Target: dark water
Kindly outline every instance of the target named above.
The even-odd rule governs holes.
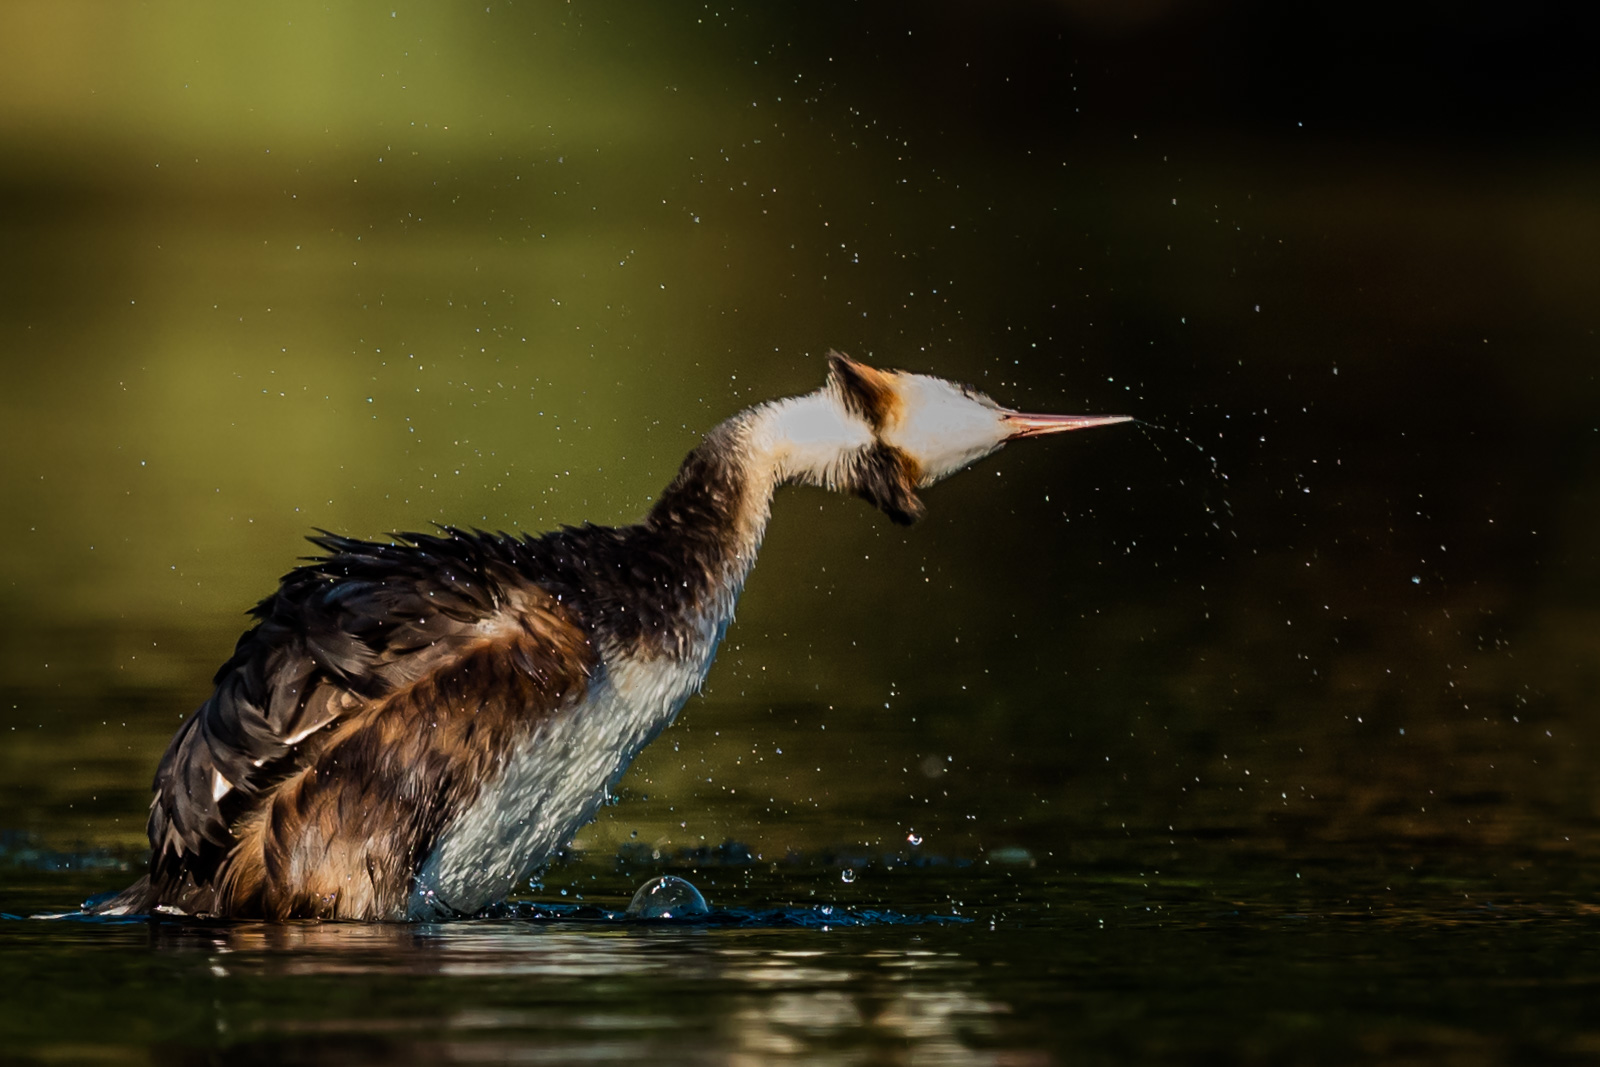
[[[421,926],[5,922],[0,958],[11,994],[3,1030],[8,1050],[29,1059],[288,1062],[701,1061],[1112,1062],[1341,1062],[1370,1059],[1472,1063],[1586,1060],[1600,1050],[1593,1003],[1600,972],[1590,945],[1600,929],[1588,882],[1552,893],[1547,873],[1524,866],[1492,880],[1470,870],[1306,862],[1205,876],[1067,869],[1057,864],[960,870],[865,868],[849,886],[807,867],[716,868],[700,875],[716,896],[775,904],[771,909],[715,914],[707,924],[640,924],[596,917],[600,907],[620,908],[623,897],[591,889],[581,918],[516,918]],[[969,920],[900,914],[888,920],[871,906],[882,897]],[[47,895],[38,879],[6,886],[9,901],[44,905]],[[622,884],[609,868],[595,873],[600,884]],[[90,881],[56,878],[55,893]]]
[[[788,490],[707,690],[636,764],[622,793],[527,896],[543,910],[433,928],[0,922],[0,1049],[20,1061],[472,1060],[1514,1063],[1596,1059],[1594,903],[1600,879],[1600,348],[1600,160],[1589,120],[1599,104],[1581,35],[1541,14],[1489,4],[1449,21],[1387,8],[1074,3],[995,7],[562,5],[5,6],[0,21],[0,913],[60,911],[134,877],[154,761],[311,527],[369,536],[439,521],[512,530],[635,519],[706,428],[752,401],[815,388],[826,349],[972,382],[1023,409],[1134,414],[1144,423],[1018,445],[927,493],[928,518],[904,531],[854,501]],[[723,913],[709,924],[645,927],[604,917],[663,871],[689,877]]]

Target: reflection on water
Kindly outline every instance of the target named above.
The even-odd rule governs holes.
[[[1444,878],[1391,870],[1361,884],[1329,881],[1309,866],[1199,882],[1081,876],[1043,867],[1015,877],[978,869],[907,885],[910,894],[967,898],[983,919],[970,924],[878,925],[841,929],[510,919],[423,925],[0,923],[0,978],[13,991],[1,1038],[34,1057],[132,1059],[156,1047],[183,1061],[221,1051],[250,1062],[468,1062],[583,1059],[599,1062],[922,1062],[1219,1061],[1337,1061],[1397,1053],[1469,1063],[1546,1060],[1600,1049],[1591,1006],[1600,968],[1586,946],[1600,931],[1592,880],[1552,893],[1545,875],[1459,870]],[[35,875],[0,886],[6,898],[68,891],[84,874]]]
[[[232,969],[283,975],[325,975],[362,973],[433,974],[457,977],[511,976],[573,978],[660,973],[669,969],[688,975],[696,972],[693,956],[653,953],[640,942],[625,936],[554,930],[531,924],[470,922],[447,925],[365,924],[302,924],[229,926],[211,929],[161,925],[153,928],[152,937],[156,948],[178,952],[214,953],[212,960],[220,966],[225,957],[237,957]]]
[[[978,988],[975,963],[956,948],[921,948],[921,932],[838,942],[816,932],[797,935],[720,928],[512,921],[427,924],[150,925],[22,923],[5,927],[9,949],[0,949],[0,967],[26,966],[17,949],[63,964],[62,948],[112,954],[111,974],[78,973],[76,981],[90,985],[140,975],[102,1017],[79,1030],[86,1048],[113,1035],[129,1015],[160,1008],[168,995],[194,996],[204,1021],[178,1025],[172,1040],[247,1041],[262,1054],[274,1048],[299,1059],[385,1061],[388,1057],[474,1062],[523,1057],[614,1061],[694,1062],[704,1058],[841,1053],[848,1062],[881,1044],[928,1063],[965,1055],[1001,1037],[994,1022],[1014,1009]],[[60,1018],[36,1018],[19,1036],[43,1055],[65,1048],[51,1035]]]
[[[978,1055],[978,1047],[996,1034],[989,1016],[1008,1012],[1006,1005],[980,1000],[965,990],[901,991],[882,989],[856,995],[824,990],[781,994],[736,1010],[728,1021],[729,1044],[740,1052],[756,1055],[795,1055],[840,1044],[887,1045],[903,1051],[917,1062],[942,1062],[959,1058],[963,1062],[987,1062],[991,1059],[1013,1062],[1014,1052]]]

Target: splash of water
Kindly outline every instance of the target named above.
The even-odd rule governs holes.
[[[1148,431],[1153,430],[1172,435],[1191,447],[1207,463],[1205,468],[1210,480],[1219,490],[1216,506],[1207,498],[1202,498],[1202,506],[1209,517],[1211,527],[1218,532],[1237,538],[1237,531],[1230,527],[1235,514],[1226,493],[1231,479],[1221,468],[1217,457],[1183,431],[1135,417],[1133,422],[1162,459],[1169,463],[1174,462],[1156,437]],[[1178,484],[1187,488],[1189,483],[1184,477],[1178,477]],[[1223,526],[1225,521],[1229,524],[1228,529]]]

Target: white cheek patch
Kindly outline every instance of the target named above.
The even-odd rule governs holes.
[[[922,375],[904,374],[898,380],[899,417],[882,434],[886,442],[912,456],[923,469],[922,485],[930,485],[994,451],[1004,442],[1007,433],[998,409],[968,396],[958,388],[943,380]]]

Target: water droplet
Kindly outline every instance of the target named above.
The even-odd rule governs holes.
[[[841,874],[841,880],[846,883],[852,883],[856,877],[855,871],[851,868],[845,868]]]
[[[915,833],[915,830],[908,833],[906,840],[913,846],[920,846],[923,840],[921,836]]]

